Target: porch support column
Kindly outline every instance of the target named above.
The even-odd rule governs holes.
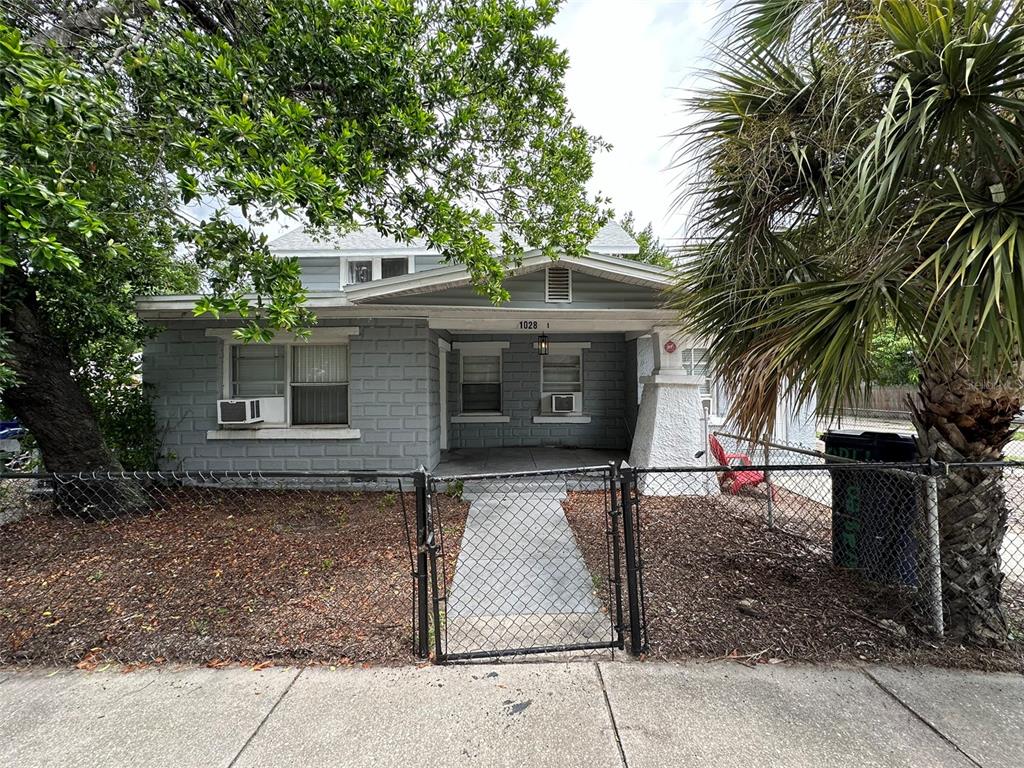
[[[701,376],[690,376],[683,367],[682,353],[684,334],[678,326],[655,326],[652,330],[654,365],[652,375],[640,378],[643,388],[629,462],[635,468],[654,467],[705,466],[704,458],[695,455],[706,450],[706,417],[700,395]],[[716,495],[720,491],[714,472],[641,475],[641,492],[647,495]]]

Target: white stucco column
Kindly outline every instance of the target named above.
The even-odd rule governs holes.
[[[656,326],[651,330],[654,363],[652,375],[641,377],[643,388],[629,462],[634,467],[662,467],[705,466],[704,458],[695,456],[706,449],[704,410],[700,395],[701,376],[690,376],[683,366],[684,334],[678,326]],[[715,473],[703,473],[660,473],[643,476],[640,491],[647,495],[714,495],[720,492]]]

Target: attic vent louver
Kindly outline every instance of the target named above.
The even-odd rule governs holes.
[[[563,267],[548,267],[546,271],[546,302],[568,303],[572,301],[572,289],[571,270]]]

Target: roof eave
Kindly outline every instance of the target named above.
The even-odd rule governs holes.
[[[274,256],[297,257],[334,257],[350,259],[381,257],[379,258],[401,258],[421,256],[433,256],[439,254],[427,249],[413,248],[349,249],[327,248],[314,248],[272,249]]]
[[[149,314],[165,312],[192,311],[197,303],[205,297],[197,294],[180,294],[182,295],[139,296],[135,297],[135,311],[141,317],[145,317]],[[335,307],[352,305],[344,291],[318,291],[307,293],[306,307],[314,310],[319,307]],[[245,297],[253,301],[258,297],[254,294],[249,294]]]

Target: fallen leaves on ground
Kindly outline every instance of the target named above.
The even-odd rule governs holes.
[[[413,527],[414,494],[401,496],[397,493],[177,488],[160,490],[159,505],[152,513],[100,522],[63,517],[43,508],[0,527],[0,663],[68,662],[90,670],[106,660],[132,664],[185,660],[214,666],[245,661],[260,668],[272,662],[392,662],[410,658],[413,581],[407,525]],[[448,534],[446,558],[453,573],[467,505],[454,501],[446,505]]]
[[[742,663],[873,661],[1024,671],[1024,649],[1020,645],[1007,651],[968,649],[934,642],[915,627],[908,597],[894,589],[869,582],[856,573],[831,565],[829,508],[783,491],[776,503],[777,519],[793,524],[769,529],[764,520],[764,498],[673,496],[642,496],[640,502],[642,574],[650,651],[652,657],[728,659]],[[600,599],[609,600],[606,498],[603,493],[573,492],[563,505],[592,574]],[[799,531],[801,535],[787,534],[785,527]],[[794,518],[786,521],[787,508]]]

